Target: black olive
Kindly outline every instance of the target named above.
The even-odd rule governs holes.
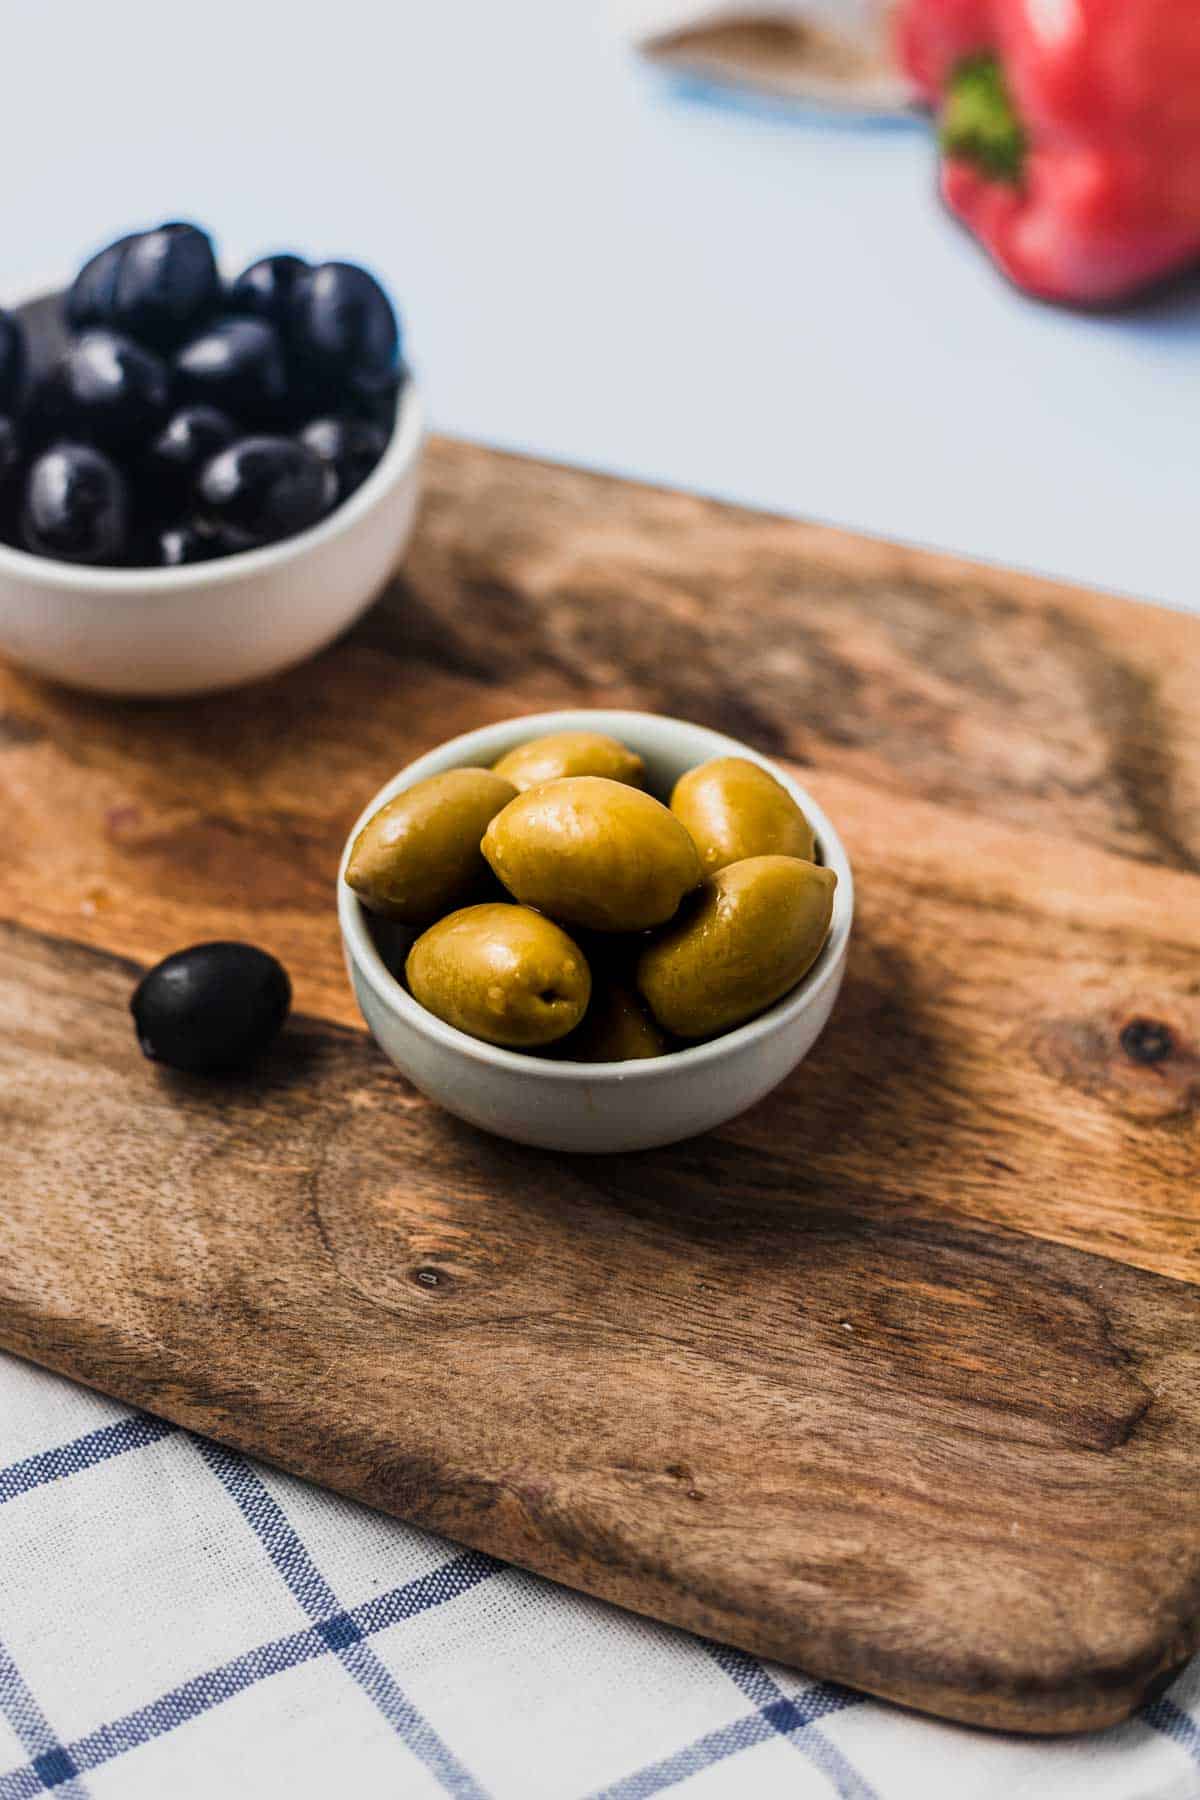
[[[226,414],[211,406],[198,405],[184,408],[174,414],[149,446],[141,466],[145,489],[169,512],[181,506],[190,495],[195,478],[204,464],[232,441],[236,434],[235,426]]]
[[[6,492],[20,470],[23,456],[23,446],[18,429],[11,417],[0,414],[0,493]]]
[[[116,466],[94,446],[63,442],[35,460],[27,480],[20,531],[24,546],[35,553],[82,563],[112,563],[120,561],[127,539],[129,506],[125,481]]]
[[[20,321],[9,312],[0,308],[0,411],[6,411],[15,406],[19,399],[27,361],[24,333]]]
[[[282,414],[287,398],[287,377],[281,341],[274,327],[265,320],[247,317],[225,317],[190,342],[178,354],[175,365],[179,398],[185,403],[208,404],[225,411],[246,425],[274,423]]]
[[[16,545],[21,543],[20,524],[24,461],[24,447],[19,429],[11,418],[0,414],[0,541]]]
[[[65,313],[68,324],[76,330],[91,325],[112,324],[116,281],[120,263],[127,246],[133,242],[135,234],[128,234],[104,247],[82,266],[65,297]]]
[[[232,285],[227,298],[228,307],[232,312],[250,314],[264,318],[285,331],[297,284],[310,273],[310,265],[300,257],[287,253],[279,253],[261,259],[245,269]]]
[[[205,530],[195,522],[187,521],[181,523],[153,528],[139,543],[135,560],[141,566],[176,567],[205,562],[228,552],[231,546],[217,535]]]
[[[293,535],[316,522],[335,503],[336,476],[312,449],[291,438],[258,435],[239,440],[213,458],[202,471],[197,484],[197,506],[206,525],[225,534],[232,547],[247,548]]]
[[[146,1058],[189,1072],[219,1071],[243,1066],[264,1050],[280,1031],[291,1005],[291,987],[287,973],[275,957],[253,946],[232,941],[196,945],[170,955],[145,974],[132,996],[131,1007],[140,1046]]]
[[[358,380],[350,382],[344,392],[343,409],[378,426],[389,438],[394,426],[399,395],[408,377],[408,371],[402,362],[390,380],[368,383]]]
[[[342,416],[321,418],[311,421],[300,434],[301,441],[306,444],[332,468],[337,479],[337,498],[339,503],[360,486],[380,459],[388,441],[386,432],[378,426],[359,418]]]
[[[297,284],[291,308],[290,345],[299,373],[310,389],[323,395],[336,395],[355,388],[370,392],[395,380],[400,342],[399,326],[387,295],[371,275],[357,265],[331,261],[314,268],[308,278]]]
[[[220,293],[220,280],[211,242],[206,233],[190,223],[171,222],[128,239],[117,261],[110,322],[133,337],[160,350],[171,350],[193,334],[215,307]]]
[[[169,384],[167,369],[162,360],[121,334],[98,328],[80,334],[32,394],[27,415],[31,434],[42,443],[62,438],[93,442],[111,451],[125,451],[160,429],[168,410]]]

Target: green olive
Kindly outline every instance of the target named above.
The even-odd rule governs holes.
[[[563,731],[528,741],[511,750],[494,765],[495,772],[510,781],[521,791],[548,781],[584,775],[603,777],[640,788],[644,786],[645,771],[642,758],[612,737],[588,731]]]
[[[412,925],[422,925],[474,897],[489,874],[481,852],[481,839],[491,819],[516,796],[513,784],[487,769],[459,768],[433,775],[396,795],[372,816],[356,838],[345,877],[367,908]]]
[[[674,915],[684,894],[699,883],[702,873],[696,848],[686,830],[665,806],[641,790],[603,777],[580,776],[547,783],[522,793],[494,817],[483,838],[483,854],[505,887],[520,901],[568,925],[609,932],[641,931],[665,922]]]
[[[678,919],[642,953],[638,964],[637,985],[661,1027],[680,1037],[693,1039],[718,1035],[757,1015],[793,988],[814,962],[828,936],[836,878],[832,870],[795,858],[770,854],[733,863],[709,878]]]
[[[405,969],[410,991],[420,1004],[446,1022],[475,1037],[497,1045],[526,1049],[550,1043],[574,1029],[584,1016],[590,996],[591,976],[583,955],[567,935],[550,920],[523,906],[490,902],[460,910],[429,927],[411,948]]]
[[[638,1060],[664,1055],[669,1048],[664,1036],[647,1012],[640,998],[631,988],[615,983],[599,984],[594,974],[592,1000],[582,1025],[561,1047],[561,1054],[572,1061],[595,1062]]]
[[[782,784],[762,766],[746,758],[722,757],[693,768],[678,780],[671,796],[671,808],[695,840],[706,875],[746,858],[772,854],[792,856],[811,861],[815,850],[814,834],[803,812]]]

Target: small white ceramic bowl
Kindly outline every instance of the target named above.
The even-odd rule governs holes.
[[[744,744],[696,724],[634,711],[580,710],[521,716],[453,739],[407,766],[375,795],[350,833],[338,878],[338,908],[347,967],[363,1017],[387,1055],[420,1091],[469,1123],[518,1142],[569,1152],[625,1152],[673,1143],[715,1127],[750,1107],[779,1083],[809,1052],[829,1018],[842,981],[853,914],[853,880],[842,842],[823,811],[790,775]],[[448,768],[491,764],[512,747],[538,735],[577,728],[609,733],[638,751],[646,762],[649,788],[663,797],[683,772],[715,756],[744,756],[766,767],[794,796],[814,827],[822,859],[838,876],[830,934],[817,960],[798,987],[763,1014],[723,1036],[656,1059],[608,1063],[549,1060],[488,1045],[444,1023],[419,1005],[385,966],[368,924],[368,915],[344,879],[351,847],[360,829],[381,805],[419,780]]]
[[[42,676],[79,688],[121,697],[173,697],[225,689],[262,678],[302,661],[329,643],[365,610],[395,568],[411,532],[418,495],[420,454],[424,431],[421,402],[410,377],[401,395],[392,437],[379,464],[352,497],[314,527],[276,544],[203,563],[164,569],[95,568],[39,557],[0,543],[0,652]]]

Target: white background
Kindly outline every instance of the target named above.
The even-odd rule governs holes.
[[[330,0],[324,4],[210,0],[195,8],[132,0],[13,0],[6,26],[2,274],[10,295],[27,275],[70,270],[83,251],[130,225],[189,215],[249,252],[287,246],[373,261],[398,295],[436,424],[446,430],[1183,604],[1200,605],[1196,557],[1200,289],[1129,318],[1088,318],[1045,309],[1010,292],[934,202],[931,148],[923,124],[853,128],[682,100],[633,59],[598,0]]]

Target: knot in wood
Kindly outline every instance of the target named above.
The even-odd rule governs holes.
[[[1162,1022],[1139,1017],[1129,1021],[1121,1031],[1119,1040],[1122,1049],[1133,1062],[1151,1065],[1161,1062],[1171,1055],[1174,1048],[1174,1040],[1169,1027]]]

